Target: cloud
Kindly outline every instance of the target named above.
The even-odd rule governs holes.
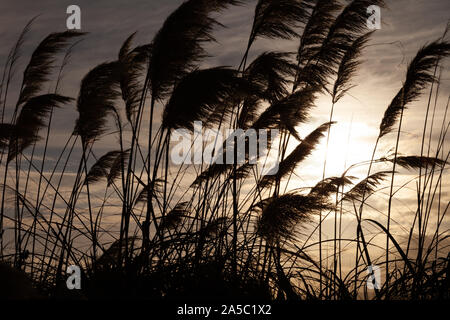
[[[400,87],[405,75],[407,64],[422,45],[441,36],[450,15],[450,3],[446,0],[419,0],[412,2],[408,0],[388,1],[390,8],[382,10],[382,29],[376,32],[363,56],[364,61],[355,80],[356,87],[350,91],[349,95],[336,105],[334,117],[339,122],[333,130],[337,137],[348,137],[349,123],[352,123],[351,140],[355,148],[349,150],[348,164],[370,158],[370,152],[378,131],[378,127],[385,109]],[[170,12],[183,2],[182,0],[133,0],[127,1],[111,0],[78,0],[82,15],[82,31],[88,31],[89,35],[75,49],[61,85],[61,93],[76,98],[81,79],[88,71],[101,62],[114,60],[123,41],[134,31],[138,31],[136,44],[149,43]],[[74,2],[67,0],[57,1],[44,0],[40,1],[1,1],[0,6],[0,64],[4,64],[8,53],[7,49],[12,47],[23,27],[32,17],[40,14],[27,38],[8,101],[8,107],[15,103],[23,69],[36,45],[50,32],[64,30],[67,16],[66,7]],[[223,65],[236,67],[240,62],[245,49],[253,17],[255,0],[243,6],[232,7],[217,18],[225,27],[216,29],[217,43],[208,44],[207,48],[211,56],[204,61],[203,67]],[[57,146],[63,146],[73,129],[77,115],[74,103],[56,112],[52,135],[52,147],[48,154],[53,160],[59,156]],[[427,96],[425,95],[420,100],[411,105],[405,114],[403,141],[410,152],[417,143],[417,137],[421,136]],[[296,52],[298,44],[296,40],[284,41],[259,39],[255,44],[249,56],[249,61],[263,51],[272,50]],[[320,99],[309,124],[300,130],[307,132],[328,119],[331,105],[329,97],[324,96]],[[450,92],[450,74],[448,68],[443,71],[440,92],[446,98]],[[311,168],[308,177],[321,172],[313,162],[323,158],[320,152],[309,161],[305,162],[305,168]],[[380,154],[392,148],[395,136],[391,135],[382,140]],[[445,100],[439,100],[437,115],[441,118]],[[95,154],[103,154],[109,144],[101,144],[101,150],[97,149]],[[114,138],[108,137],[108,143],[114,144]],[[161,106],[158,106],[157,116],[161,115]]]

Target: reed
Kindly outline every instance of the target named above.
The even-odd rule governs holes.
[[[340,176],[328,177],[325,171],[333,156],[328,151],[335,110],[354,85],[353,80],[363,57],[363,50],[373,33],[366,31],[366,7],[375,4],[384,7],[384,1],[290,0],[257,0],[250,34],[238,68],[219,66],[204,68],[201,63],[207,55],[205,45],[214,41],[213,31],[221,26],[216,19],[218,13],[247,1],[187,0],[169,16],[150,43],[134,45],[135,34],[130,35],[119,48],[116,59],[93,67],[83,78],[76,99],[60,95],[58,90],[75,44],[86,34],[73,32],[52,33],[39,44],[23,72],[23,80],[17,97],[12,97],[10,85],[21,49],[33,20],[27,25],[9,54],[3,73],[0,95],[2,110],[0,137],[2,179],[0,221],[0,260],[18,270],[1,265],[0,273],[28,274],[41,297],[66,297],[65,269],[74,264],[83,267],[84,285],[79,297],[139,297],[155,299],[189,297],[244,297],[285,300],[314,299],[425,299],[448,298],[450,258],[446,242],[449,236],[444,226],[448,220],[444,176],[449,155],[447,149],[448,103],[442,108],[439,100],[440,70],[450,52],[450,44],[443,37],[423,47],[411,61],[400,89],[388,106],[381,123],[371,159],[348,166]],[[248,156],[240,164],[234,147],[237,140],[221,142],[215,135],[214,154],[234,154],[233,164],[210,163],[174,166],[169,160],[173,130],[182,129],[195,135],[195,121],[202,121],[208,129],[278,129],[281,134],[268,142],[278,148],[279,171],[273,175],[262,175]],[[407,115],[407,108],[431,86],[420,155],[400,155],[402,123]],[[407,239],[395,232],[393,215],[396,195],[411,182],[417,182],[417,206],[413,224],[407,227]],[[48,156],[54,109],[75,108],[78,116],[63,148],[52,163]],[[323,141],[327,150],[322,174],[313,186],[293,186],[291,178],[301,173],[303,163]],[[263,52],[251,61],[253,46],[260,38],[290,40],[298,45],[297,55],[287,52]],[[329,120],[304,137],[299,129],[310,121],[318,98],[328,96],[331,106]],[[371,297],[368,293],[366,268],[375,263],[383,266],[388,276]],[[394,152],[377,157],[381,139],[391,133],[396,133]],[[353,237],[343,236],[343,215],[353,218],[356,229]],[[387,190],[388,208],[374,207],[368,200]],[[415,177],[403,186],[395,185],[399,170],[410,170]],[[323,225],[330,216],[334,221],[334,234],[323,237]],[[99,156],[100,144],[113,137],[118,143]],[[347,270],[341,265],[344,254],[352,259],[355,264]],[[368,230],[375,230],[386,239],[384,248]],[[57,84],[53,93],[42,93],[53,79]],[[366,218],[367,210],[380,214],[380,219]],[[356,177],[354,171],[367,168],[367,175]],[[40,147],[44,150],[40,161],[35,154]],[[11,110],[6,109],[14,98],[16,102]],[[56,61],[62,58],[61,63],[54,73]]]

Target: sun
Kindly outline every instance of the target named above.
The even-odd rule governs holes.
[[[349,166],[369,160],[371,156],[373,147],[373,142],[376,136],[376,131],[362,122],[355,122],[351,121],[340,121],[336,123],[331,127],[327,146],[327,137],[325,137],[320,145],[317,149],[317,155],[323,155],[324,161],[326,157],[326,165],[325,176],[337,176],[342,174]],[[322,174],[323,166],[320,171]]]

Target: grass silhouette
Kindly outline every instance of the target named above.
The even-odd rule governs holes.
[[[71,31],[51,34],[36,48],[23,72],[23,79],[14,109],[7,111],[11,83],[23,43],[33,21],[26,26],[6,60],[1,84],[0,163],[2,169],[0,227],[2,233],[0,248],[0,276],[19,275],[25,286],[23,298],[42,297],[65,298],[196,298],[213,299],[232,297],[279,300],[424,299],[448,299],[450,287],[450,257],[444,243],[449,233],[440,227],[448,220],[443,177],[449,155],[445,150],[448,102],[442,124],[435,120],[429,128],[428,114],[434,118],[437,106],[432,104],[433,90],[439,90],[439,67],[450,53],[450,44],[443,37],[423,47],[411,61],[401,88],[386,109],[370,161],[351,165],[341,176],[327,177],[325,160],[322,179],[312,187],[304,186],[288,192],[282,190],[302,162],[311,155],[324,138],[328,147],[335,106],[353,87],[362,52],[373,32],[366,30],[367,7],[371,5],[385,6],[382,0],[298,0],[258,0],[246,49],[238,69],[220,66],[202,70],[201,62],[207,55],[204,45],[215,40],[212,31],[221,25],[213,16],[227,8],[246,1],[188,0],[170,14],[150,44],[133,46],[134,34],[125,40],[115,61],[102,63],[89,71],[82,80],[76,100],[58,93],[63,71],[77,42],[85,34]],[[170,163],[171,139],[175,128],[194,132],[195,121],[202,121],[207,128],[232,129],[280,130],[281,134],[270,141],[279,151],[279,171],[274,175],[262,175],[248,157],[241,163],[224,164],[216,163],[175,167]],[[417,172],[417,209],[405,246],[392,230],[392,200],[400,189],[394,190],[394,181],[400,167]],[[402,123],[407,107],[431,86],[420,155],[406,156],[399,153]],[[75,101],[78,118],[53,166],[48,154],[54,108],[67,105]],[[298,43],[297,55],[285,52],[265,52],[248,62],[251,47],[259,38],[292,40]],[[319,95],[331,98],[330,120],[302,138],[297,128],[308,122]],[[383,190],[382,182],[390,183],[386,225],[364,214],[371,206],[366,199]],[[373,264],[383,265],[386,278],[372,297],[367,290],[367,267]],[[66,270],[72,264],[83,268],[83,288],[75,293],[66,289]],[[398,134],[393,153],[376,159],[379,143],[390,131]],[[349,239],[342,236],[342,214],[351,215],[356,221],[355,238]],[[380,256],[373,251],[380,247],[363,228],[371,223],[387,239]],[[96,146],[106,136],[112,136],[119,142],[103,156],[96,156]],[[329,215],[334,219],[334,238],[323,239],[322,225]],[[342,256],[347,253],[351,247],[354,266],[348,270],[342,267]],[[349,173],[356,167],[368,168],[367,175],[360,180]],[[216,139],[214,150],[225,155],[230,145]],[[42,93],[56,72],[56,86],[52,93]],[[436,130],[438,134],[435,154],[430,147]],[[392,166],[389,170],[375,170],[379,164]],[[56,57],[65,54],[58,69]],[[331,245],[333,254],[324,252]],[[317,236],[312,244],[306,241]],[[290,153],[288,145],[296,146]]]

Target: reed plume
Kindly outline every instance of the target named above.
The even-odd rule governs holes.
[[[107,116],[113,112],[115,99],[119,96],[120,72],[120,66],[118,62],[111,62],[101,64],[90,71],[83,79],[77,101],[77,108],[79,115],[75,126],[74,133],[81,136],[85,145],[92,142],[101,134],[106,130],[105,126],[107,122]]]
[[[219,67],[209,69],[193,71],[183,78],[173,91],[168,103],[165,107],[163,117],[163,128],[170,129],[186,128],[193,131],[194,121],[202,121],[206,127],[210,127],[226,119],[232,112],[235,105],[248,95],[258,94],[256,90],[249,82],[239,76],[235,70]]]
[[[265,176],[262,179],[259,183],[259,187],[266,187],[270,185],[276,181],[280,180],[294,170],[298,164],[311,154],[316,147],[322,137],[324,137],[324,134],[333,123],[325,123],[320,126],[303,139],[301,143],[282,161],[280,162],[278,171],[275,175]]]
[[[48,81],[50,75],[53,68],[54,58],[55,54],[64,49],[70,42],[74,38],[84,35],[85,33],[74,31],[64,31],[66,32],[54,33],[47,36],[38,46],[33,53],[29,62],[23,74],[23,80],[22,87],[17,104],[18,106],[24,103],[39,92],[46,81]]]
[[[239,4],[239,1],[228,1],[189,0],[184,3],[167,18],[162,27],[155,36],[153,40],[148,72],[149,80],[149,86],[154,100],[160,100],[166,98],[173,87],[188,73],[194,69],[199,61],[207,55],[202,45],[215,40],[211,33],[214,27],[220,24],[210,16],[212,12],[224,9],[228,6]]]
[[[118,150],[119,151],[111,151],[102,156],[91,168],[88,173],[85,179],[85,184],[89,183],[90,184],[96,183],[100,181],[105,178],[110,186],[114,182],[121,173],[123,169],[121,168],[123,160],[125,164],[128,156],[129,150],[122,151]]]
[[[55,94],[46,94],[44,95],[36,96],[28,99],[21,109],[14,126],[14,132],[10,139],[8,157],[8,162],[13,159],[26,148],[40,140],[39,130],[44,127],[46,123],[45,121],[53,107],[58,107],[73,100],[72,98],[62,96]]]
[[[421,95],[426,86],[435,81],[435,77],[431,73],[439,61],[446,56],[450,54],[450,43],[442,41],[435,41],[420,49],[413,60],[409,64],[405,81],[404,79],[403,85],[391,102],[385,112],[381,122],[379,136],[380,138],[391,132],[401,113],[407,106]]]
[[[283,241],[293,239],[295,227],[299,224],[305,225],[307,223],[312,221],[313,215],[323,210],[333,208],[330,204],[324,202],[322,197],[318,197],[311,195],[307,196],[295,194],[285,194],[280,196],[264,200],[259,206],[262,206],[262,212],[260,218],[257,223],[257,233],[269,242],[274,244]]]

